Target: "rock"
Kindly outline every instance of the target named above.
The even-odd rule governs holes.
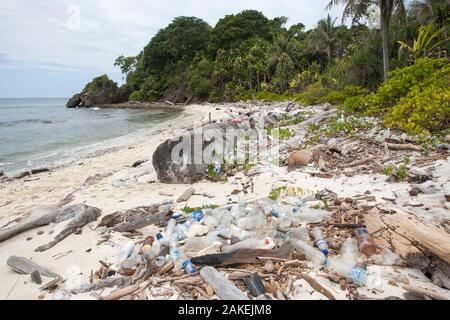
[[[40,168],[38,169],[33,169],[31,170],[31,174],[37,174],[50,171],[48,168]]]
[[[41,230],[37,232],[37,235],[41,235],[45,232]]]
[[[241,129],[250,129],[248,120],[241,123],[235,124],[226,122],[214,123],[206,125],[202,127],[202,132],[197,132],[192,130],[183,134],[167,140],[158,146],[153,155],[153,166],[160,182],[170,184],[189,184],[194,183],[202,179],[205,175],[209,163],[214,163],[214,159],[205,159],[203,156],[207,147],[209,152],[213,150],[213,145],[226,146],[232,151],[234,137],[229,134],[232,130]]]
[[[71,98],[70,98],[66,105],[67,108],[74,108],[78,107],[81,103],[81,94],[76,94]]]
[[[417,196],[421,191],[417,188],[412,188],[409,192],[410,195],[413,196]]]
[[[264,265],[264,271],[268,273],[272,273],[274,270],[274,266],[272,261],[268,260]]]
[[[173,193],[165,191],[161,191],[157,194],[164,196],[169,196],[169,197],[173,196]]]
[[[81,93],[75,95],[67,102],[66,106],[67,108],[84,107],[92,107],[101,105],[106,104],[113,104],[123,102],[125,102],[127,98],[124,88],[119,88],[117,84],[105,75],[93,79],[93,81],[87,84]]]
[[[311,153],[307,150],[301,150],[293,153],[289,156],[288,161],[288,171],[291,171],[297,168],[308,165],[311,158]]]
[[[2,170],[0,170],[0,177],[4,176],[4,171]]]

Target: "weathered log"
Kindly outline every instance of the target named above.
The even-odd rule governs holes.
[[[65,205],[74,200],[72,192],[63,199],[56,204],[47,206],[38,207],[29,212],[24,218],[19,218],[14,221],[18,223],[11,227],[4,229],[0,229],[0,242],[7,240],[19,234],[32,229],[42,226],[47,225],[53,222],[60,222],[71,217],[69,213],[73,210],[73,206],[70,206],[62,208]]]
[[[218,298],[224,300],[249,300],[247,296],[229,280],[222,274],[213,267],[208,266],[200,270],[200,274],[204,281],[208,283],[213,289]]]
[[[115,212],[111,214],[104,216],[96,228],[105,226],[111,228],[109,227],[114,227],[121,228],[128,224],[133,223],[137,221],[141,221],[149,217],[156,216],[156,214],[159,210],[159,207],[163,204],[155,204],[148,206],[143,206],[125,210]],[[154,219],[157,220],[162,217]]]
[[[423,149],[419,146],[411,144],[400,144],[386,143],[387,147],[392,150],[401,150],[416,151],[421,152],[422,150]]]
[[[84,204],[80,205],[76,205],[71,207],[72,209],[69,215],[73,218],[69,223],[52,241],[35,249],[35,252],[40,252],[45,251],[49,249],[73,233],[78,229],[95,220],[101,215],[101,210],[97,208],[88,206]]]
[[[369,230],[374,236],[377,242],[389,248],[391,243],[395,252],[405,259],[410,259],[411,255],[424,257],[424,249],[434,254],[447,263],[450,263],[450,235],[430,222],[413,214],[408,214],[405,210],[400,208],[395,214],[383,215],[375,208],[365,216],[365,221]]]
[[[288,243],[277,249],[270,250],[264,249],[241,249],[236,251],[232,253],[225,253],[211,254],[192,258],[192,263],[196,264],[214,266],[224,266],[240,264],[255,264],[264,263],[264,260],[257,259],[260,257],[268,257],[277,258],[290,259],[292,255],[293,248],[292,244]]]
[[[45,267],[41,266],[34,262],[30,260],[23,257],[12,256],[7,259],[7,265],[14,271],[20,274],[31,274],[37,270],[42,276],[55,278],[60,277],[58,274],[52,271]]]

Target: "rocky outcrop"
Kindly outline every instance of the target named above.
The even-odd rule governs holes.
[[[233,145],[231,139],[234,139],[229,134],[232,132],[238,133],[239,129],[246,130],[250,129],[249,121],[245,121],[241,123],[234,123],[222,122],[210,124],[202,127],[202,132],[198,132],[193,130],[188,132],[183,135],[169,139],[158,146],[153,155],[153,164],[158,178],[160,182],[170,184],[188,184],[196,182],[200,180],[204,177],[209,164],[215,163],[207,159],[210,150],[215,149],[221,149],[221,147],[216,148],[215,146],[223,145],[222,150],[227,151],[227,147]],[[209,150],[204,150],[209,146]]]
[[[119,88],[117,84],[113,81],[109,79],[106,75],[103,75],[94,79],[93,81],[86,85],[82,92],[74,95],[67,103],[66,105],[68,108],[85,107],[89,107],[100,106],[106,104],[114,104],[124,102],[127,100],[127,96],[126,91],[123,87]]]

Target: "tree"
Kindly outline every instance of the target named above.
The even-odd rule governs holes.
[[[335,25],[337,18],[334,19],[333,20],[329,14],[326,18],[319,21],[317,27],[313,32],[312,37],[313,41],[312,43],[314,47],[317,52],[323,52],[327,54],[328,62],[331,61],[338,38],[338,29]]]
[[[352,17],[352,21],[353,23],[363,18],[368,16],[372,13],[370,9],[375,5],[378,7],[380,15],[380,29],[382,38],[383,60],[383,65],[384,77],[386,79],[390,70],[389,65],[389,27],[391,18],[393,13],[397,12],[402,15],[405,15],[405,0],[331,0],[327,7],[329,8],[335,5],[344,4],[343,20],[347,17]]]
[[[252,38],[257,37],[267,40],[271,40],[272,36],[271,32],[274,27],[270,20],[260,12],[253,10],[245,10],[240,13],[235,15],[228,15],[218,21],[215,27],[211,31],[210,35],[209,50],[214,53],[219,49],[237,49],[243,42]]]
[[[122,55],[115,60],[114,66],[118,66],[123,74],[125,75],[125,79],[127,77],[129,73],[134,71],[136,67],[137,62],[137,58],[135,57],[126,57]]]

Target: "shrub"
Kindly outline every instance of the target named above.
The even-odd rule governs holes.
[[[142,100],[142,95],[140,90],[136,91],[135,91],[131,93],[128,99],[128,101],[142,101],[143,99]]]
[[[303,103],[307,105],[314,105],[323,102],[323,98],[327,95],[328,91],[320,82],[317,82],[307,87],[306,90],[298,94],[294,95],[296,101]]]
[[[385,116],[385,124],[391,127],[398,127],[412,134],[435,132],[447,129],[449,125],[448,120],[450,117],[450,65],[447,65],[433,75],[428,79],[414,86],[407,95],[401,98],[398,102]]]
[[[444,66],[446,61],[445,59],[418,59],[415,64],[404,68],[395,70],[390,73],[389,77],[380,87],[376,93],[369,95],[366,101],[368,104],[367,114],[382,114],[390,110],[392,106],[396,105],[402,97],[406,96],[411,89],[431,76],[438,70]]]

